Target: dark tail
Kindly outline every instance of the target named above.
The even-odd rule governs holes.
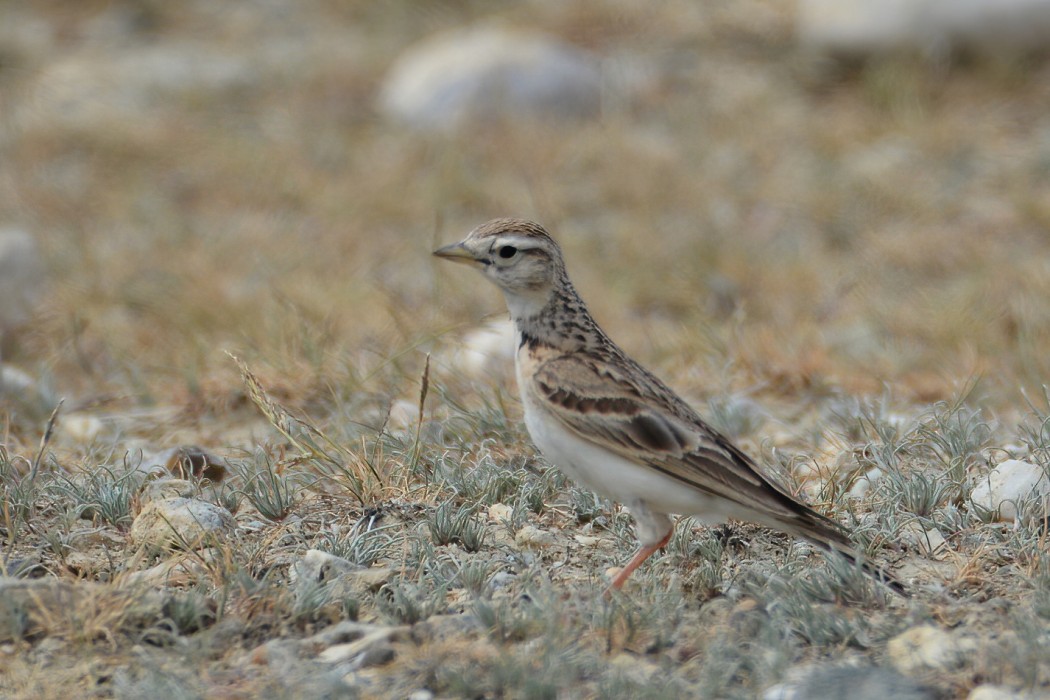
[[[853,565],[858,566],[869,576],[896,594],[906,598],[910,597],[910,593],[902,583],[886,570],[865,560],[863,556],[849,539],[844,528],[836,522],[827,518],[812,510],[806,509],[805,513],[789,526],[784,528],[829,551],[840,555]]]

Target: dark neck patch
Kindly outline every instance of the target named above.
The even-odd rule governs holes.
[[[541,347],[546,348],[550,348],[555,347],[547,341],[535,335],[523,331],[519,331],[519,342],[518,347],[519,349],[526,346],[530,349],[534,350]]]

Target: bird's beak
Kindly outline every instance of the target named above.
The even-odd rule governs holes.
[[[456,243],[444,246],[434,251],[433,255],[456,262],[465,263],[473,263],[478,261],[472,252],[461,242]]]

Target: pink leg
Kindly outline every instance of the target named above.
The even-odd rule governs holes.
[[[647,559],[655,552],[667,545],[673,533],[673,526],[660,541],[654,544],[642,546],[638,551],[620,572],[615,577],[606,591],[606,595],[612,590],[619,590],[632,573]]]

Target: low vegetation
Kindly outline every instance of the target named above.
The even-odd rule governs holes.
[[[926,624],[947,632],[956,656],[902,674],[935,696],[959,697],[989,682],[1037,696],[1050,688],[1050,553],[1043,500],[1018,502],[1016,523],[973,503],[970,492],[1004,459],[1050,465],[1050,275],[1050,143],[1045,113],[1049,65],[1039,56],[882,57],[852,64],[809,57],[792,42],[792,3],[769,0],[658,5],[442,2],[423,12],[412,3],[352,4],[323,1],[247,11],[145,2],[33,5],[0,32],[1,211],[38,237],[49,269],[42,298],[30,323],[6,333],[3,359],[32,376],[32,390],[0,393],[0,695],[7,697],[449,697],[754,698],[807,663],[903,669],[890,641]],[[580,291],[610,334],[686,396],[790,490],[850,528],[860,549],[907,584],[911,598],[894,597],[847,563],[785,536],[742,522],[710,527],[683,518],[668,547],[639,570],[622,592],[604,598],[608,570],[626,561],[636,545],[628,513],[565,480],[529,443],[507,359],[469,370],[458,358],[467,332],[503,308],[485,284],[431,263],[430,250],[496,214],[535,217],[558,235]],[[641,83],[595,122],[559,125],[492,123],[458,133],[421,134],[384,121],[371,105],[384,71],[406,45],[435,31],[493,18],[542,30],[614,59]],[[261,66],[235,90],[188,89],[158,105],[139,95],[101,123],[44,99],[62,71],[155,45],[251,58],[270,45],[299,52],[328,39],[335,46],[294,77]],[[237,530],[169,551],[139,545],[130,530],[178,447],[208,452],[208,476],[186,461],[178,490],[232,512]],[[13,27],[46,26],[49,49]],[[316,576],[301,564],[315,550]]]

